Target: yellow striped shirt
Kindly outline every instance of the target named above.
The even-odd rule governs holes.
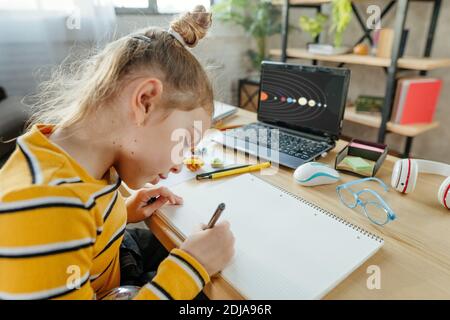
[[[70,156],[62,149],[48,139],[47,135],[53,131],[54,126],[41,124],[33,127],[29,132],[18,138],[16,149],[0,171],[0,299],[89,299],[102,297],[105,293],[119,285],[120,279],[119,250],[127,220],[125,201],[118,190],[121,182],[119,178],[114,181],[95,179]],[[193,299],[210,280],[206,271],[199,262],[182,250],[174,249],[160,265],[154,279],[140,290],[135,299]]]

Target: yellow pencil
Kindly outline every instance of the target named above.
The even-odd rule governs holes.
[[[224,177],[237,174],[246,173],[259,170],[270,167],[271,166],[271,162],[266,162],[258,164],[240,168],[234,170],[230,170],[216,173],[212,173],[211,175],[205,176],[198,178],[199,180],[208,179],[215,179]]]

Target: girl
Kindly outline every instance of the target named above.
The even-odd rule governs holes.
[[[112,289],[122,284],[135,284],[143,286],[135,298],[140,299],[193,299],[210,280],[210,276],[223,269],[233,255],[234,239],[227,222],[218,223],[213,229],[199,231],[189,236],[179,249],[173,249],[159,265],[156,274],[151,274],[152,267],[167,255],[151,234],[142,230],[132,233],[125,229],[127,223],[142,221],[166,203],[181,204],[183,200],[165,188],[141,189],[131,198],[123,199],[118,190],[122,179],[131,188],[138,189],[148,182],[155,184],[170,172],[177,173],[181,167],[171,159],[171,151],[177,143],[171,140],[171,134],[175,129],[184,128],[193,135],[193,121],[202,121],[203,125],[210,126],[213,108],[213,93],[205,71],[185,46],[193,47],[204,37],[212,18],[202,5],[175,20],[168,31],[152,28],[140,33],[124,37],[107,45],[105,49],[82,64],[82,69],[69,79],[56,76],[49,82],[41,97],[40,112],[35,114],[26,133],[17,139],[17,148],[0,172],[0,299],[84,299],[101,298]],[[146,205],[151,197],[158,197],[154,203]]]

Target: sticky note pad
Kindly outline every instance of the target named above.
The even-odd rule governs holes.
[[[373,151],[381,153],[385,152],[384,151],[383,149],[367,145],[362,144],[360,143],[352,142],[348,145],[351,147],[352,147],[365,150]]]
[[[359,157],[358,157],[346,156],[342,162],[350,167],[355,171],[360,171],[371,170],[372,166],[373,167],[370,163],[366,161],[363,158]]]

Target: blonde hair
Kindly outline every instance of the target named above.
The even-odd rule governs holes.
[[[48,81],[43,82],[33,104],[34,113],[27,125],[27,131],[36,123],[47,123],[54,124],[59,127],[68,127],[78,122],[99,109],[116,96],[123,84],[139,71],[148,69],[153,71],[160,76],[164,86],[163,98],[161,103],[163,107],[189,110],[202,107],[212,114],[213,106],[213,94],[211,85],[207,75],[202,66],[194,56],[185,46],[195,47],[200,40],[204,38],[211,24],[211,14],[202,6],[197,6],[193,11],[182,15],[171,22],[170,32],[159,28],[151,28],[121,38],[108,44],[103,50],[85,60],[76,62],[67,66],[63,65],[59,66]],[[180,42],[177,38],[182,37],[184,43]]]

